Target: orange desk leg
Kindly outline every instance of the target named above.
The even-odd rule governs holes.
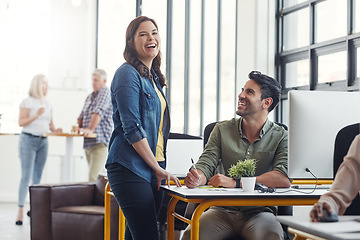
[[[119,208],[119,228],[118,232],[119,236],[119,240],[124,239],[125,237],[125,218],[123,213],[120,207]]]
[[[167,218],[167,239],[169,240],[173,240],[174,238],[174,218],[173,214],[175,211],[175,207],[177,203],[179,200],[175,198],[171,198],[171,199],[168,205]]]
[[[111,205],[111,196],[113,196],[113,194],[111,191],[109,183],[107,183],[105,187],[105,207],[104,226],[104,240],[110,240],[110,223]],[[122,211],[120,207],[119,208],[119,220],[118,239],[121,240],[119,239],[124,239],[125,235],[125,218]]]
[[[201,202],[195,209],[191,219],[191,240],[199,240],[199,221],[202,214],[208,207],[209,209],[209,207],[206,201],[205,202]]]
[[[310,240],[308,239],[315,240],[326,240],[323,238],[321,238],[305,232],[299,231],[301,230],[294,229],[289,227],[288,230],[288,232],[293,233],[295,236],[293,240]]]
[[[105,192],[104,203],[105,207],[104,224],[104,240],[110,240],[110,211],[111,205],[110,201],[111,199],[111,195],[109,194],[110,190],[110,186],[108,182],[105,187]]]

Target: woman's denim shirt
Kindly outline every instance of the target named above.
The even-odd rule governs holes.
[[[130,64],[124,63],[116,70],[111,86],[111,96],[113,108],[113,112],[114,130],[111,137],[109,147],[109,152],[106,167],[112,163],[118,163],[122,165],[139,176],[150,182],[151,180],[152,170],[148,165],[133,148],[132,144],[146,138],[153,153],[155,155],[161,116],[161,104],[151,79],[141,77],[138,71]],[[169,110],[167,105],[164,113],[163,122],[163,126],[162,130],[164,138],[164,156],[166,156],[166,145],[169,134],[170,124]],[[157,86],[165,98],[164,94],[159,83],[159,78],[152,69],[151,71]]]

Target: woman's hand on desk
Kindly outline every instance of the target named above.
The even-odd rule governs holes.
[[[170,187],[170,180],[172,180],[175,184],[177,187],[181,187],[181,184],[178,178],[174,176],[170,173],[160,167],[159,168],[155,173],[157,178],[157,182],[158,190],[160,189],[161,181],[162,179],[166,179],[167,183],[168,183],[168,187]]]

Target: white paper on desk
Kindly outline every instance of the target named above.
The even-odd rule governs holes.
[[[239,191],[237,192],[242,191],[241,189],[237,188],[231,188],[215,187],[204,185],[206,186],[202,186],[194,188],[189,188],[185,186],[178,187],[174,186],[170,186],[170,188],[173,188],[175,190],[179,190],[183,192],[186,191],[193,191],[191,192],[198,191],[203,191],[201,192],[208,191]]]
[[[360,223],[356,221],[339,221],[341,222],[322,223],[324,222],[311,223],[314,230],[318,230],[323,232],[332,233],[343,233],[348,232],[346,233],[353,232],[360,232]]]
[[[242,190],[234,188],[222,188],[208,187],[204,187],[188,188],[184,186],[180,187],[173,188],[176,190],[181,190],[181,192],[201,193],[212,192],[238,192],[242,191]]]
[[[201,188],[197,187],[199,188],[195,188],[202,191],[219,192],[219,191],[222,192],[237,192],[241,191],[239,189],[229,188],[223,188],[207,187],[199,187]]]
[[[217,188],[204,186],[198,187],[191,189],[184,186],[180,187],[181,188],[171,186],[174,190],[180,192],[178,193],[183,194],[189,196],[209,196],[209,194],[214,194],[224,196],[239,196],[244,194],[243,190],[239,188]],[[246,195],[256,195],[261,194],[256,191],[255,191],[251,193],[246,193]]]

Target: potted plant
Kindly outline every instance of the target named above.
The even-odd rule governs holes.
[[[253,192],[254,190],[256,180],[255,173],[257,160],[255,159],[246,159],[242,161],[240,160],[239,160],[236,165],[232,165],[228,171],[229,176],[235,178],[239,178],[241,179],[242,187],[243,191],[248,192]]]

